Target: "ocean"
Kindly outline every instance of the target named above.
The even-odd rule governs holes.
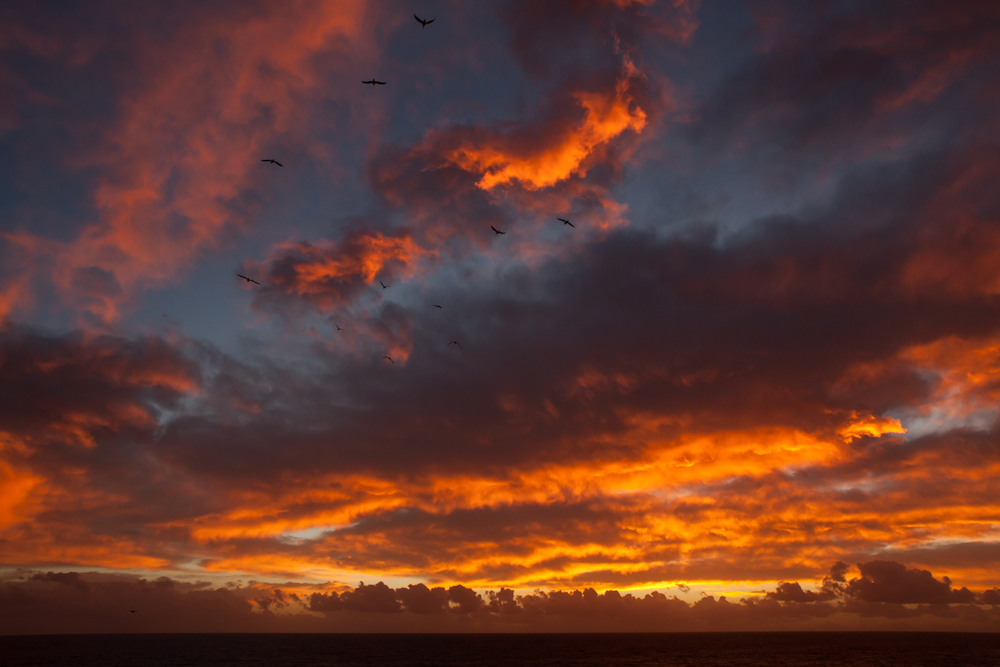
[[[263,634],[77,635],[0,637],[0,667],[181,667],[237,667],[404,666],[479,667],[517,665],[544,667],[566,666],[685,667],[841,666],[846,667],[940,666],[993,667],[1000,665],[1000,634],[855,632],[849,633],[759,633],[426,635],[330,634]]]

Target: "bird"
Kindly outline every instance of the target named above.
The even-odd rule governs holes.
[[[264,162],[267,162],[275,164],[280,167],[283,166],[281,163],[273,159],[263,159],[260,161]]]
[[[373,87],[376,85],[386,85],[386,82],[378,81],[373,78],[373,79],[368,81],[364,81],[361,83],[366,84],[373,85]]]
[[[239,277],[245,280],[249,283],[253,283],[259,285],[260,285],[260,283],[254,280],[240,274],[235,274]]]
[[[414,14],[414,18],[422,25],[422,28],[425,28],[427,24],[433,23],[435,19],[425,20],[424,20],[420,18]]]
[[[502,235],[506,233],[501,231],[500,231],[491,225],[491,229],[495,232],[496,235]]]
[[[569,221],[561,218],[556,219],[562,222],[566,225],[568,225],[574,228],[575,228],[575,225]]]
[[[379,281],[383,289],[386,289],[388,286],[383,283],[381,282],[383,281]]]
[[[441,305],[433,304],[432,305],[432,306],[440,309],[443,307]]]
[[[130,610],[130,613],[137,613],[137,610]]]
[[[338,331],[342,331],[343,329],[339,327],[340,326],[335,324],[336,330]]]
[[[462,349],[460,344],[456,341],[452,341],[447,345],[449,346],[453,344],[457,345],[459,349]]]
[[[390,362],[394,364],[394,362],[391,357],[383,355],[384,360],[385,359],[388,359]]]

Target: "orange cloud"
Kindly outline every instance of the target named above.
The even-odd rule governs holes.
[[[907,371],[919,373],[930,385],[930,393],[915,406],[903,406],[908,412],[930,419],[937,428],[945,429],[964,422],[976,414],[995,416],[1000,399],[1000,341],[993,339],[965,339],[952,336],[927,344],[905,348],[888,360],[854,365],[835,385],[835,391],[845,393],[852,389],[880,383]],[[899,423],[889,418],[889,423]]]
[[[580,91],[573,93],[573,97],[585,113],[582,123],[574,127],[556,128],[556,137],[516,148],[499,136],[484,137],[453,149],[445,158],[468,171],[483,174],[477,185],[485,190],[516,182],[531,190],[549,187],[575,176],[584,177],[593,161],[610,142],[628,131],[640,133],[646,125],[647,116],[645,111],[636,105],[629,91],[629,77],[623,77],[618,81],[614,90],[606,93]]]
[[[879,437],[885,434],[906,433],[907,429],[903,427],[898,419],[890,417],[882,417],[868,416],[857,418],[839,429],[838,433],[848,442],[858,437]]]
[[[39,251],[56,257],[55,281],[69,302],[104,323],[119,317],[121,305],[142,290],[169,283],[203,251],[219,244],[226,232],[244,227],[250,214],[242,203],[263,170],[260,160],[276,140],[297,144],[296,134],[310,108],[302,99],[330,76],[317,63],[344,63],[342,56],[368,53],[368,37],[360,27],[368,5],[367,0],[295,0],[256,14],[198,12],[199,22],[180,29],[168,44],[147,39],[136,59],[148,83],[121,100],[120,121],[108,131],[100,150],[80,162],[100,168],[102,173],[92,198],[101,218],[86,226],[74,242],[45,244]],[[317,60],[318,53],[339,55]]]
[[[29,499],[29,495],[43,480],[38,476],[26,471],[19,471],[12,466],[0,459],[0,528],[15,524],[28,519],[32,512],[24,512],[24,504]],[[5,447],[4,440],[8,435],[0,433],[0,457]]]
[[[263,263],[266,274],[266,288],[287,295],[299,296],[322,309],[332,309],[347,302],[360,287],[374,285],[380,276],[387,281],[412,277],[421,261],[437,256],[436,251],[424,249],[407,234],[387,236],[379,232],[358,232],[350,235],[343,242],[289,243],[278,246]]]
[[[691,578],[686,563],[709,551],[751,550],[766,559],[765,554],[788,549],[788,554],[776,557],[782,567],[801,557],[795,546],[802,538],[803,525],[836,511],[819,491],[783,507],[780,492],[760,491],[747,496],[745,509],[713,496],[712,487],[733,478],[766,478],[781,469],[835,464],[846,456],[839,443],[796,431],[764,430],[756,433],[731,433],[684,437],[676,441],[651,443],[643,456],[633,460],[614,459],[574,464],[548,464],[489,476],[440,474],[402,478],[330,475],[296,481],[263,493],[240,491],[231,499],[236,509],[225,515],[204,516],[191,523],[170,524],[173,529],[188,529],[197,542],[217,554],[211,561],[213,571],[293,572],[305,577],[322,570],[329,576],[363,575],[375,571],[387,576],[426,576],[429,572],[443,581],[481,586],[532,586],[576,582],[606,587],[608,571],[619,577],[635,576],[636,586],[669,579],[665,574],[646,574],[665,567],[677,577]],[[539,520],[552,508],[591,504],[611,512],[613,524],[589,523],[584,511],[567,530],[531,524],[502,538],[463,534],[447,527],[450,517],[465,512],[510,512],[518,508],[537,513]],[[400,511],[421,512],[440,527],[422,536],[419,568],[411,560],[408,530],[401,527],[359,533],[349,528],[360,521],[376,521]],[[295,554],[278,555],[268,549],[256,554],[227,546],[248,539],[265,541],[319,526],[335,532]],[[867,508],[863,518],[846,518],[843,508],[825,524],[832,534],[851,533],[881,513]],[[656,424],[646,424],[630,437],[640,441],[655,438]],[[839,554],[834,547],[819,550],[816,562]],[[327,547],[339,553],[335,564],[326,562]],[[771,534],[775,524],[783,526],[781,539]],[[699,509],[677,513],[678,503]],[[661,550],[671,544],[669,559]],[[773,478],[767,485],[783,485]]]

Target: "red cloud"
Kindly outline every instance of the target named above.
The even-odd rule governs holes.
[[[407,233],[385,235],[379,232],[354,232],[341,242],[289,243],[278,246],[260,266],[265,286],[260,292],[257,303],[272,302],[281,295],[298,297],[323,310],[333,310],[352,301],[360,290],[373,286],[380,288],[379,278],[386,284],[412,277],[418,269],[421,262],[436,256],[436,251],[424,249]]]
[[[530,190],[546,188],[573,177],[585,177],[590,166],[601,161],[607,146],[626,132],[640,133],[647,124],[647,113],[636,105],[629,91],[629,79],[640,76],[631,66],[611,91],[598,92],[575,91],[572,96],[584,113],[584,118],[575,124],[568,117],[547,125],[545,132],[510,136],[504,133],[475,131],[460,139],[457,145],[444,149],[444,159],[481,176],[477,185],[487,191],[498,186],[518,184]],[[454,143],[442,137],[442,143]]]
[[[272,156],[276,142],[301,148],[300,128],[314,108],[304,102],[330,77],[329,64],[346,68],[346,57],[366,54],[371,42],[361,26],[368,5],[365,0],[337,1],[297,0],[272,7],[257,5],[254,12],[204,9],[191,15],[191,20],[162,39],[136,40],[136,52],[131,55],[143,73],[142,83],[125,93],[111,127],[105,128],[101,146],[88,156],[74,158],[79,166],[98,167],[99,174],[92,198],[99,218],[86,225],[73,242],[46,242],[37,248],[39,256],[54,258],[54,281],[69,305],[106,324],[118,318],[122,305],[142,290],[170,283],[206,249],[215,247],[247,224],[254,208],[252,192],[266,170],[259,159]],[[11,297],[0,294],[0,312]]]

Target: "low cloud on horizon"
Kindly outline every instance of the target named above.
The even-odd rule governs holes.
[[[160,632],[560,632],[683,631],[935,629],[993,632],[1000,617],[1000,588],[975,593],[966,588],[955,589],[947,577],[938,579],[926,570],[912,569],[890,560],[856,564],[860,575],[847,580],[848,565],[836,562],[818,590],[804,590],[798,582],[779,584],[778,589],[732,601],[725,596],[705,596],[692,603],[658,592],[636,595],[610,590],[598,594],[594,589],[517,594],[507,587],[480,593],[460,585],[443,587],[414,584],[394,589],[381,581],[353,588],[338,584],[312,585],[298,583],[230,582],[218,588],[207,582],[181,582],[164,576],[151,581],[133,576],[70,572],[20,572],[0,582],[0,614],[5,634]]]

